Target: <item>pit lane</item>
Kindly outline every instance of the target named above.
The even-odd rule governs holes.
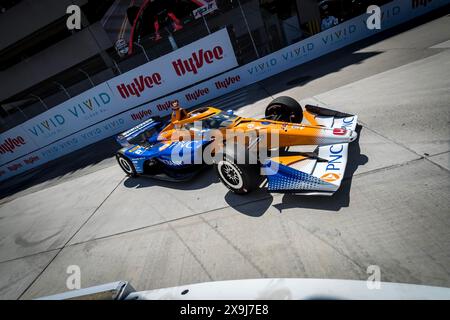
[[[379,265],[383,281],[445,286],[450,286],[450,198],[449,149],[450,97],[450,16],[416,22],[413,29],[404,26],[367,40],[218,99],[210,103],[224,109],[234,108],[239,115],[261,117],[268,102],[278,96],[289,95],[304,102],[312,100],[346,112],[358,114],[361,126],[359,140],[350,145],[349,162],[341,189],[332,197],[307,197],[267,193],[261,190],[245,197],[232,194],[221,184],[211,168],[190,182],[176,184],[140,178],[126,178],[112,156],[117,147],[110,139],[72,154],[1,186],[0,215],[0,299],[27,299],[66,291],[67,266],[78,265],[81,270],[81,286],[85,287],[118,280],[129,280],[138,291],[206,281],[269,277],[355,279],[366,280],[368,265]]]

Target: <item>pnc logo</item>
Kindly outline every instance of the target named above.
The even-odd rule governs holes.
[[[338,174],[332,173],[327,173],[322,176],[321,176],[320,180],[321,179],[328,182],[333,182],[340,179],[340,176]]]
[[[4,142],[0,144],[0,154],[4,154],[8,152],[11,153],[13,153],[14,149],[26,144],[26,143],[23,137],[19,136],[15,137],[17,138],[7,138]]]
[[[215,60],[219,60],[223,59],[223,49],[221,46],[217,46],[210,50],[206,50],[200,49],[199,51],[192,53],[191,57],[187,59],[178,59],[172,62],[173,67],[175,71],[178,76],[182,76],[189,72],[197,75],[199,69],[203,67],[205,63],[208,64],[212,64]]]
[[[162,81],[161,75],[158,73],[154,73],[150,76],[144,76],[142,75],[137,78],[134,78],[132,82],[128,84],[123,83],[117,86],[117,90],[118,90],[123,99],[128,99],[131,95],[135,96],[140,97],[142,92],[146,89],[150,89],[157,85],[161,85]]]

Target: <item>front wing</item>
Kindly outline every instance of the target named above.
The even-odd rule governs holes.
[[[287,155],[269,158],[262,167],[262,174],[267,176],[269,192],[278,192],[295,193],[307,195],[331,195],[338,190],[343,179],[348,159],[348,143],[321,146],[317,146],[312,156],[301,152],[297,152],[295,147],[290,147]],[[352,115],[347,117],[319,116],[315,116],[315,121],[321,125],[330,128],[344,128],[355,131],[357,123],[357,116]],[[288,162],[288,160],[296,157],[297,161]]]

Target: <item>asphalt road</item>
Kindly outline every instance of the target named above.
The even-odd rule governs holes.
[[[66,291],[67,267],[75,264],[81,268],[81,286],[85,287],[120,280],[129,280],[138,291],[215,280],[280,277],[349,279],[366,280],[368,265],[380,266],[382,281],[444,286],[450,287],[450,105],[450,16],[444,16],[407,30],[399,29],[332,54],[216,100],[215,105],[224,108],[234,107],[239,115],[261,116],[267,103],[276,96],[289,95],[303,101],[312,100],[359,116],[361,127],[359,141],[350,146],[350,158],[342,188],[332,197],[307,197],[266,193],[261,190],[245,197],[232,194],[219,182],[212,170],[207,170],[191,183],[165,183],[142,178],[126,178],[112,157],[115,148],[110,140],[76,153],[1,187],[3,196],[0,202],[0,299],[27,299]],[[91,150],[98,151],[97,159],[88,158]]]

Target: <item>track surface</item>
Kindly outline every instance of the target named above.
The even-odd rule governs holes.
[[[235,107],[239,115],[261,116],[267,103],[276,96],[290,95],[298,99],[308,98],[360,116],[361,126],[359,142],[351,145],[349,163],[342,189],[331,198],[268,194],[262,190],[245,197],[233,195],[218,181],[212,170],[207,170],[191,183],[172,184],[143,179],[127,179],[112,157],[115,147],[111,139],[83,150],[1,186],[0,213],[0,299],[27,299],[66,291],[67,266],[78,265],[81,269],[81,286],[85,287],[118,280],[129,280],[137,290],[144,290],[206,281],[269,277],[367,279],[368,265],[379,265],[383,281],[445,286],[450,287],[450,143],[450,16],[433,19],[408,30],[404,27],[350,47],[218,99],[214,104],[223,108]],[[89,158],[94,149],[97,158]]]

